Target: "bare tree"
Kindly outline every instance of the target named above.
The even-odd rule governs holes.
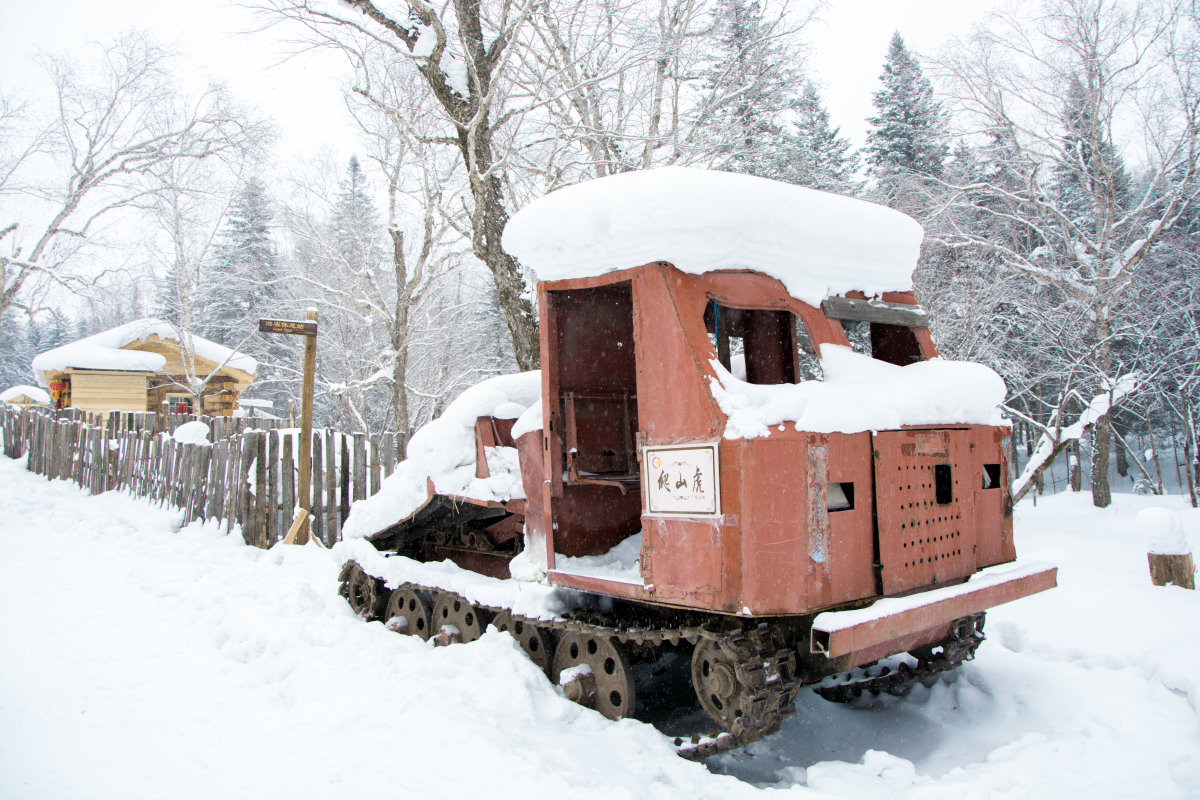
[[[177,94],[164,51],[133,32],[100,49],[92,71],[74,67],[60,58],[43,61],[54,90],[54,112],[44,124],[36,122],[34,108],[19,116],[11,105],[5,106],[6,121],[19,131],[21,144],[8,153],[0,167],[0,189],[10,221],[0,222],[0,236],[8,250],[0,259],[0,313],[11,306],[29,309],[34,292],[48,284],[74,286],[83,275],[73,268],[83,247],[91,242],[101,222],[121,209],[145,207],[154,193],[154,172],[174,160],[204,160],[235,146],[243,131],[243,122],[220,90],[213,88],[191,98]]]
[[[440,8],[415,0],[402,6],[403,16],[390,14],[370,0],[347,0],[338,7],[312,0],[271,0],[270,6],[281,16],[299,21],[322,41],[343,49],[361,74],[371,66],[362,58],[369,52],[375,58],[381,54],[365,46],[369,41],[404,62],[419,76],[447,128],[440,138],[455,147],[465,172],[468,188],[471,242],[474,254],[492,272],[498,300],[511,336],[518,365],[527,370],[538,364],[539,339],[531,298],[521,266],[501,246],[501,235],[510,215],[504,193],[503,164],[496,151],[497,131],[506,121],[499,109],[505,97],[506,76],[514,57],[514,43],[528,19],[534,0],[499,0],[487,4],[473,0],[456,0]],[[374,94],[379,84],[363,81],[356,89],[377,104],[387,106],[387,98]]]
[[[1007,269],[1039,284],[1060,298],[1054,306],[1067,315],[1082,311],[1069,333],[1061,358],[1076,372],[1085,372],[1091,385],[1079,388],[1085,398],[1107,393],[1110,401],[1094,421],[1093,502],[1100,507],[1111,502],[1107,471],[1111,435],[1110,408],[1136,365],[1119,357],[1119,341],[1128,334],[1125,299],[1151,254],[1183,216],[1195,198],[1200,111],[1194,43],[1195,29],[1175,4],[1102,0],[1063,0],[1047,7],[1033,21],[1000,15],[967,44],[938,62],[940,74],[950,88],[960,123],[993,141],[1011,180],[974,182],[954,187],[948,207],[988,216],[997,224],[1020,226],[1030,247],[1015,247],[1012,240],[988,235],[989,228],[958,226],[939,234],[942,244],[989,253]],[[1135,164],[1144,177],[1133,182],[1126,164]],[[1064,403],[1072,393],[1058,392]]]

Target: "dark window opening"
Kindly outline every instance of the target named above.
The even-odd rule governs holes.
[[[766,385],[796,383],[796,327],[790,312],[758,309],[738,309],[725,307],[712,300],[706,307],[705,324],[719,361],[727,370],[750,383]],[[744,376],[740,366],[744,364]]]
[[[841,323],[852,348],[856,352],[882,361],[900,366],[905,366],[922,360],[919,343],[912,328],[905,326],[876,322],[842,319]]]
[[[827,511],[832,511],[854,510],[854,486],[852,482],[845,482],[841,483],[829,483],[827,487]]]
[[[900,366],[904,366],[921,361],[920,347],[913,329],[907,326],[870,322],[872,351],[873,358]]]
[[[982,489],[994,489],[1000,487],[1001,477],[1001,465],[997,463],[995,464],[983,464]]]
[[[936,464],[934,468],[935,500],[938,505],[949,505],[953,500],[953,490],[952,469],[950,464]]]

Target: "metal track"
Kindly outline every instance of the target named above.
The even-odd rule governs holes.
[[[737,721],[728,732],[707,731],[686,736],[668,736],[681,758],[700,760],[736,749],[778,731],[783,720],[795,711],[794,702],[801,683],[796,675],[794,650],[788,646],[783,635],[763,622],[755,626],[715,629],[702,625],[663,626],[626,624],[593,612],[574,618],[544,620],[521,616],[504,607],[473,604],[489,621],[504,612],[513,621],[552,632],[556,638],[571,632],[613,639],[624,645],[640,647],[699,643],[703,639],[715,640],[734,655],[738,679],[751,690],[749,712]],[[342,571],[340,593],[354,604],[349,586],[354,562],[347,562]],[[407,583],[398,588],[426,593],[429,598],[448,591],[439,587]],[[383,606],[377,597],[365,611],[368,618],[378,618]]]
[[[956,621],[950,639],[916,654],[917,667],[902,663],[895,668],[883,667],[879,674],[871,675],[869,668],[860,668],[849,673],[844,673],[840,680],[834,679],[823,682],[812,689],[819,695],[830,702],[850,703],[868,692],[874,695],[885,693],[900,696],[906,694],[917,681],[926,682],[934,679],[941,673],[952,670],[974,657],[974,653],[985,637],[983,633],[984,614],[980,613]]]

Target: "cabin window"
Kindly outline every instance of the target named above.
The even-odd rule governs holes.
[[[766,385],[792,383],[797,382],[797,332],[798,322],[790,312],[764,309],[741,309],[724,306],[713,300],[708,303],[705,313],[705,325],[719,362],[737,377],[750,383]]]
[[[168,413],[171,415],[190,415],[194,413],[193,406],[193,398],[186,396],[170,396],[168,399]]]

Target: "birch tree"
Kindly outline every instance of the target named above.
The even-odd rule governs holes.
[[[979,181],[955,187],[949,207],[985,214],[1002,223],[1015,222],[1032,232],[1032,247],[1019,247],[964,225],[939,234],[942,244],[989,253],[1010,270],[1062,297],[1058,307],[1065,315],[1082,308],[1084,317],[1070,330],[1074,344],[1063,356],[1088,374],[1083,394],[1108,397],[1108,403],[1088,400],[1086,407],[1103,410],[1094,419],[1093,502],[1102,507],[1110,502],[1107,466],[1110,455],[1112,405],[1136,367],[1117,358],[1117,343],[1126,333],[1127,295],[1154,250],[1185,214],[1196,193],[1198,104],[1194,27],[1173,4],[1103,0],[1060,0],[1029,21],[1002,14],[957,51],[938,62],[961,121],[1000,144],[1012,183]],[[1131,184],[1123,165],[1136,162],[1145,178]]]
[[[88,65],[79,67],[62,58],[44,58],[42,64],[55,94],[52,112],[0,100],[0,126],[4,126],[5,151],[0,154],[0,263],[0,314],[10,307],[36,311],[38,293],[53,285],[74,289],[89,278],[77,268],[84,250],[95,243],[100,227],[121,210],[144,208],[154,191],[153,173],[164,164],[179,160],[204,160],[238,145],[244,126],[243,118],[216,87],[188,97],[177,92],[166,52],[133,32],[91,53]]]
[[[492,273],[498,300],[511,336],[518,366],[525,370],[538,364],[539,339],[529,288],[520,265],[501,246],[501,236],[509,216],[511,203],[505,192],[503,153],[498,152],[498,131],[505,123],[506,76],[514,61],[514,46],[528,21],[534,0],[496,0],[490,4],[473,0],[456,0],[438,8],[418,0],[401,3],[378,3],[371,0],[346,0],[338,5],[311,0],[274,0],[270,5],[278,14],[301,23],[323,42],[343,49],[361,75],[369,66],[363,59],[363,53],[380,54],[363,46],[366,41],[378,46],[417,74],[445,128],[441,138],[455,148],[463,166],[468,190],[472,252]],[[385,106],[386,99],[372,96],[375,84],[361,82],[356,90]]]

